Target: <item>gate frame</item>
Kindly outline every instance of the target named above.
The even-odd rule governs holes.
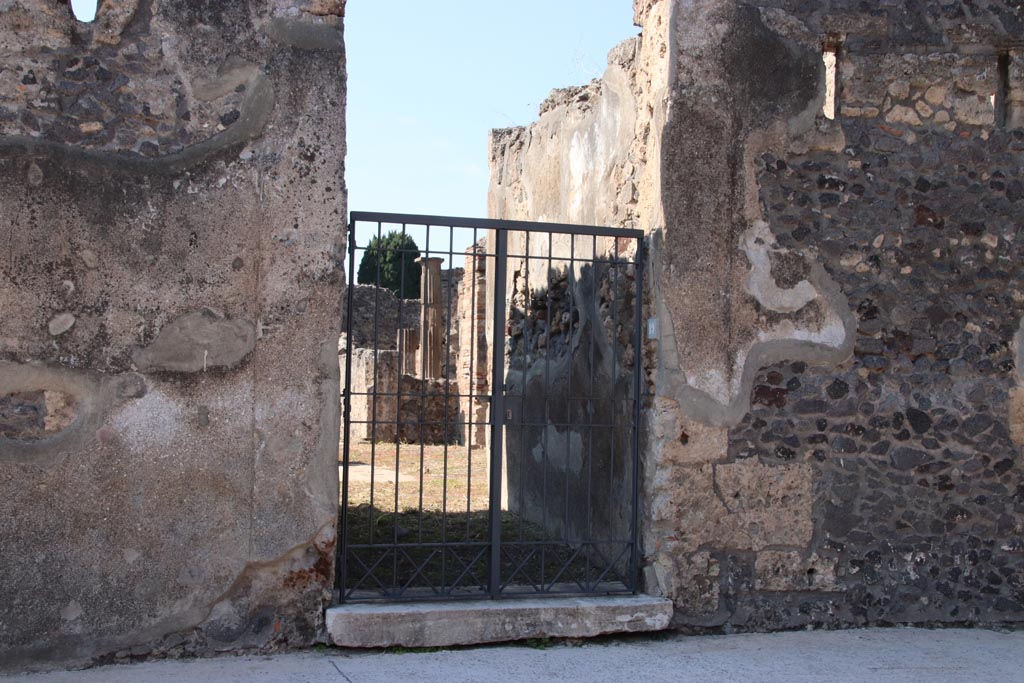
[[[341,393],[342,401],[344,440],[343,446],[340,515],[335,574],[340,603],[439,599],[408,596],[346,600],[348,496],[350,455],[353,318],[351,314],[356,280],[356,224],[363,223],[409,225],[429,227],[472,228],[493,231],[496,241],[493,257],[495,266],[493,287],[494,305],[492,316],[490,407],[489,500],[489,561],[487,594],[466,596],[472,598],[510,599],[549,596],[553,593],[503,593],[501,587],[501,503],[505,386],[505,369],[499,349],[504,348],[504,331],[506,323],[508,232],[563,234],[636,240],[633,347],[634,351],[632,386],[633,393],[632,474],[629,576],[630,584],[623,593],[639,594],[639,565],[640,429],[643,377],[643,291],[645,267],[643,230],[560,223],[378,212],[351,211],[347,228],[349,270],[346,283],[346,341],[345,378]],[[440,598],[449,600],[464,599],[460,596],[447,595]],[[594,593],[575,592],[558,595],[594,595]]]

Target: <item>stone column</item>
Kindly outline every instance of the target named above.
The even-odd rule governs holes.
[[[460,286],[459,307],[460,333],[459,337],[460,395],[473,394],[472,404],[467,404],[467,421],[478,423],[467,428],[467,442],[474,446],[485,446],[487,435],[486,423],[489,405],[479,397],[487,394],[489,385],[490,345],[485,329],[487,315],[486,300],[487,287],[485,247],[482,241],[466,249],[465,275]]]
[[[441,285],[441,264],[443,259],[435,257],[417,259],[421,266],[421,299],[422,303],[420,335],[420,374],[423,379],[441,378],[441,365],[443,336],[442,323],[442,309],[444,297]]]

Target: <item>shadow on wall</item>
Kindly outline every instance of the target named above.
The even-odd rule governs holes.
[[[505,356],[507,367],[505,442],[509,510],[543,529],[553,540],[630,539],[634,476],[633,419],[634,312],[635,296],[634,265],[628,261],[609,258],[573,268],[548,268],[543,287],[527,286],[527,263],[511,273],[513,287],[508,316]]]

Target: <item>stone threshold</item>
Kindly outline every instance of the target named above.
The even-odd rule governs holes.
[[[671,601],[665,598],[643,595],[623,596],[587,596],[439,602],[348,604],[327,608],[326,623],[330,642],[336,646],[357,648],[410,647],[441,647],[501,642],[539,638],[584,638],[607,634],[661,631],[669,626],[673,609]]]

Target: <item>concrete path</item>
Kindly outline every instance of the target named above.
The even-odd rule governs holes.
[[[0,683],[373,683],[438,681],[443,683],[515,681],[529,683],[552,681],[667,683],[806,683],[919,683],[1024,682],[1024,631],[1005,633],[983,630],[872,629],[836,632],[805,632],[704,637],[631,638],[589,643],[581,646],[559,645],[546,649],[517,646],[484,647],[428,653],[399,654],[329,650],[261,657],[233,657],[114,666],[83,671],[0,677]]]

